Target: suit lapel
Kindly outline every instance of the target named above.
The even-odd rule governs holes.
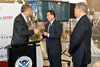
[[[24,18],[22,15],[23,14],[20,14],[21,18],[21,20],[24,22],[22,22],[24,25],[25,26],[28,28],[28,27]]]
[[[48,22],[45,29],[45,32],[49,32],[48,31],[49,22]],[[54,21],[50,28],[51,28],[55,25],[56,21],[55,19]]]
[[[55,19],[52,25],[53,27],[55,25],[56,21]]]
[[[50,27],[49,30],[49,32],[53,32],[55,30],[55,26],[54,26],[56,22],[56,20],[54,20],[54,21]]]
[[[71,36],[75,33],[74,32],[79,25],[83,23],[81,21],[83,20],[81,19],[85,19],[83,18],[87,16],[85,15],[81,17],[77,23],[75,27]]]

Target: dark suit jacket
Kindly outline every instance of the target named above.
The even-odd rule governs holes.
[[[47,50],[49,50],[51,52],[56,52],[54,53],[59,52],[61,52],[62,48],[61,46],[61,42],[62,28],[62,24],[61,23],[56,21],[55,19],[53,23],[50,27],[49,29],[49,33],[48,31],[48,29],[49,23],[47,23],[45,28],[45,32],[48,32],[49,34],[49,37],[47,37],[46,42],[46,46]]]
[[[91,39],[92,27],[92,23],[91,25],[90,21],[86,15],[85,15],[81,17],[76,26],[71,36],[70,41],[69,53],[72,55],[72,60],[74,64],[80,64],[78,65],[83,64],[89,64],[91,61]]]
[[[29,40],[28,36],[31,35],[35,34],[34,33],[34,31],[32,30],[28,30],[28,27],[25,20],[22,15],[23,14],[19,14],[15,19],[14,22],[13,33],[12,42],[10,43],[17,43],[28,42]]]

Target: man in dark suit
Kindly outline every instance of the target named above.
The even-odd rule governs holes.
[[[49,22],[49,23],[46,24],[44,35],[47,37],[46,42],[46,46],[48,57],[50,63],[50,67],[62,67],[61,62],[61,49],[62,51],[61,42],[62,28],[62,24],[60,22],[56,21],[55,16],[55,12],[52,10],[48,10],[47,13],[47,18]]]
[[[29,18],[32,8],[30,5],[26,4],[25,4],[23,5],[22,5],[21,9],[21,13],[15,18],[14,23],[13,31],[13,35],[11,43],[13,44],[14,43],[19,43],[28,42],[29,40],[29,38],[27,38],[35,33],[38,33],[40,31],[38,29],[30,30],[28,30],[27,22],[28,24],[27,19],[28,16]]]
[[[88,9],[87,5],[85,3],[81,2],[81,3],[76,4],[75,9],[74,8],[75,15],[78,20],[77,24],[74,30],[73,31],[73,32],[70,38],[70,45],[68,50],[66,51],[68,51],[71,56],[72,54],[72,59],[74,67],[87,67],[87,64],[91,63],[91,38],[92,28],[92,24],[91,24],[89,19],[88,18],[86,14]]]

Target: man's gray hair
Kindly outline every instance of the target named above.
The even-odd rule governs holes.
[[[27,8],[29,8],[33,9],[31,8],[33,7],[28,4],[23,4],[21,8],[21,12],[25,12],[25,11],[29,9]]]
[[[76,4],[77,7],[82,9],[83,12],[87,13],[88,11],[88,5],[87,7],[86,3],[82,2]]]

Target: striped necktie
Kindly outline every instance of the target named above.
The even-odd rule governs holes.
[[[51,25],[51,24],[50,22],[48,28],[48,33]]]

